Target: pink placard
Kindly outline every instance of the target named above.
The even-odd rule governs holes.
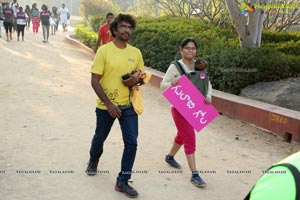
[[[164,91],[163,94],[167,100],[171,103],[194,128],[198,132],[210,123],[214,119],[219,115],[218,111],[210,104],[205,104],[205,99],[204,97],[187,77],[184,75],[180,77],[178,85],[175,86],[171,86]]]

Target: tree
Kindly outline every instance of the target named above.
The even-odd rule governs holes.
[[[189,0],[152,0],[154,5],[159,9],[167,15],[174,16],[182,16],[188,19],[189,19],[192,14],[193,9],[191,5],[188,1]]]
[[[150,1],[152,0],[134,0],[132,5],[127,8],[126,12],[131,13],[138,16],[158,16],[157,7]]]
[[[234,0],[225,0],[227,8],[228,8],[229,14],[233,22],[239,37],[240,42],[240,46],[244,48],[256,48],[261,46],[261,36],[263,28],[264,16],[266,10],[263,8],[255,8],[254,5],[263,4],[268,4],[268,0],[251,0],[247,3],[243,1],[240,5]]]
[[[225,0],[208,0],[210,1],[204,0],[188,0],[188,3],[190,3],[193,9],[193,14],[197,16],[202,22],[207,23],[211,23],[221,27],[227,26],[227,23],[228,25],[230,19],[226,10]]]
[[[266,18],[264,22],[264,28],[279,31],[285,31],[294,29],[294,27],[300,24],[300,0],[286,0],[276,1],[272,0],[272,4],[268,5],[267,6]]]
[[[202,22],[207,23],[212,23],[218,26],[223,26],[221,27],[227,26],[230,21],[230,18],[226,10],[225,1],[223,0],[168,0],[152,0],[152,3],[156,6],[163,12],[167,15],[176,16],[181,16],[187,18],[185,19],[190,19],[191,16],[198,17]]]
[[[80,10],[81,14],[85,17],[85,19],[89,20],[90,17],[99,14],[104,14],[104,15],[108,12],[112,12],[113,10],[113,5],[110,1],[104,0],[80,0]]]

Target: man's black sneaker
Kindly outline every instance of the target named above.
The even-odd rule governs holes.
[[[115,190],[125,194],[127,197],[132,198],[136,198],[138,196],[138,192],[126,182],[117,182],[115,186]]]
[[[99,160],[94,160],[96,161],[90,160],[89,159],[88,165],[86,170],[86,174],[92,176],[97,174],[97,168]]]

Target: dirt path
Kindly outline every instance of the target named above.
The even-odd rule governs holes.
[[[119,170],[122,144],[118,123],[115,124],[105,146],[105,151],[99,165],[99,174],[93,178],[84,174],[88,157],[88,152],[95,125],[95,96],[90,86],[90,76],[89,72],[94,56],[84,49],[66,42],[65,35],[70,33],[64,33],[60,30],[57,35],[50,37],[48,45],[43,43],[41,34],[34,36],[31,31],[26,31],[25,42],[18,42],[14,40],[8,43],[0,38],[0,68],[1,72],[0,89],[0,190],[1,200],[113,200],[128,199],[121,194],[114,191],[115,178]],[[179,152],[177,159],[183,166],[182,173],[172,170],[164,161],[164,156],[170,148],[175,129],[170,113],[170,107],[157,88],[149,85],[143,87],[145,110],[144,114],[140,117],[140,131],[138,152],[134,169],[133,184],[140,194],[139,199],[148,200],[191,199],[222,200],[242,199],[265,169],[274,163],[295,152],[300,151],[300,145],[286,143],[270,134],[244,123],[222,116],[215,120],[212,124],[197,135],[197,166],[204,172],[202,176],[208,185],[206,189],[198,189],[188,182],[190,175],[183,151]]]

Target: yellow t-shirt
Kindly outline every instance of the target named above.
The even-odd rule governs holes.
[[[91,73],[97,74],[102,76],[99,82],[107,96],[114,105],[126,105],[131,102],[131,98],[129,98],[130,93],[129,88],[123,85],[121,76],[136,69],[144,70],[144,64],[142,56],[140,50],[128,44],[124,49],[117,48],[113,42],[108,43],[108,44],[101,46],[98,50],[96,55],[92,66]],[[107,109],[104,103],[98,98],[97,101],[97,108],[102,109]]]

